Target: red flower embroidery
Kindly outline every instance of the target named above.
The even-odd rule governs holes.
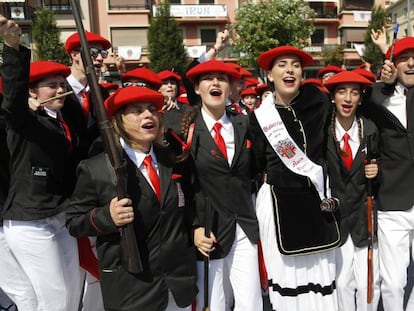
[[[178,174],[172,174],[171,177],[171,179],[176,180],[180,179],[181,177],[182,179],[182,175]]]
[[[220,156],[216,150],[213,149],[210,151],[213,156],[217,159],[221,158],[220,157]]]

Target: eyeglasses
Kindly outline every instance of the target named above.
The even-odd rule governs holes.
[[[109,53],[107,50],[95,48],[93,47],[91,47],[90,50],[90,55],[95,58],[100,54],[102,58],[107,58],[107,57]]]
[[[127,81],[127,82],[122,83],[123,87],[137,86],[138,87],[147,87],[147,83],[143,82],[131,82]]]
[[[92,47],[90,49],[90,56],[94,58],[98,57],[99,53],[100,54],[102,58],[107,58],[109,54],[110,53],[106,50]],[[81,49],[77,49],[76,51],[81,52]]]

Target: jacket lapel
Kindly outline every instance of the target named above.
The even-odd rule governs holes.
[[[413,102],[414,98],[414,87],[412,87],[408,89],[406,100],[406,104],[407,120],[407,131],[410,132],[413,130],[414,124],[414,106]]]
[[[229,116],[233,126],[234,130],[235,150],[234,156],[232,162],[232,166],[237,162],[237,158],[239,157],[241,152],[243,148],[244,137],[247,130],[247,125],[240,120],[242,119],[231,117],[233,116]]]
[[[157,161],[160,181],[161,193],[161,206],[162,206],[171,185],[171,179],[173,168],[172,164],[170,159],[168,158],[169,154],[162,150],[155,147],[154,146],[154,151],[157,157]],[[155,197],[155,192],[154,195]]]
[[[198,136],[198,141],[202,141],[202,146],[198,146],[198,148],[202,148],[208,150],[209,156],[211,156],[215,158],[218,162],[225,163],[228,167],[228,162],[223,155],[216,144],[213,138],[208,130],[207,126],[204,121],[201,115],[201,113],[199,113],[196,119],[195,124],[195,136]]]

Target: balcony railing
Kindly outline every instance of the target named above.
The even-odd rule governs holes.
[[[314,9],[314,10],[316,14],[315,18],[337,18],[338,16],[336,8],[331,8],[333,9],[326,9],[322,10],[318,9]]]

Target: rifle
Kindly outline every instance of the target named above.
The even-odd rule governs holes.
[[[204,304],[203,311],[209,311],[209,261],[209,257],[204,257]],[[205,198],[205,237],[206,237],[210,238],[211,228],[211,209],[210,202],[208,198]]]
[[[91,94],[95,104],[95,108],[97,123],[101,136],[104,142],[105,151],[108,155],[115,172],[117,180],[117,184],[116,188],[118,197],[120,199],[127,197],[126,178],[126,165],[122,158],[121,153],[117,146],[112,126],[107,116],[102,95],[91,58],[90,53],[89,45],[87,41],[84,28],[82,22],[78,1],[74,0],[70,0],[71,5],[78,33],[79,33],[81,45],[81,54],[89,86],[91,90]],[[126,271],[136,274],[143,271],[142,263],[137,244],[133,223],[124,226],[121,231],[121,256],[122,264]]]
[[[366,183],[367,191],[366,205],[367,209],[367,221],[368,241],[367,264],[367,303],[371,305],[373,298],[373,249],[374,237],[373,220],[374,222],[373,213],[373,200],[374,202],[372,187],[372,179],[367,179],[367,185]],[[372,136],[367,136],[367,144],[366,148],[367,152],[367,164],[374,163],[376,161],[372,156],[372,148],[371,144]]]

